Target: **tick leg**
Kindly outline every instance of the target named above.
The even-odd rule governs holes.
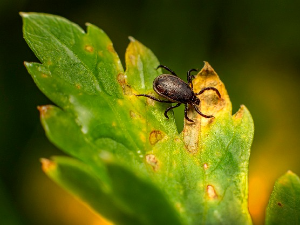
[[[185,104],[184,115],[185,115],[185,119],[186,119],[191,122],[195,122],[194,121],[188,118],[187,113],[187,108],[188,110],[187,104]]]
[[[149,95],[144,94],[140,94],[135,96],[143,96],[151,99],[159,102],[168,103],[174,103],[170,101],[161,100]]]
[[[187,73],[187,79],[188,83],[191,87],[192,91],[193,89],[193,85],[192,80],[194,77],[194,75],[189,74],[193,71],[198,71],[195,69],[190,69]]]
[[[179,103],[174,106],[169,107],[165,110],[164,114],[167,119],[169,119],[168,114],[167,116],[168,111],[172,109],[180,106],[182,104],[180,103]]]
[[[172,72],[170,73],[174,75],[177,76],[174,71],[173,71],[169,68],[168,67],[163,65],[159,65],[156,69],[161,68],[163,68],[169,71],[170,72]]]
[[[215,91],[216,93],[219,97],[220,98],[221,98],[221,94],[219,93],[218,89],[217,89],[213,87],[205,87],[207,88],[203,88],[200,92],[195,94],[196,95],[201,95],[204,91],[211,90]]]
[[[215,116],[211,115],[206,115],[201,112],[200,111],[197,106],[193,104],[193,106],[198,114],[199,114],[203,117],[207,118],[211,118]]]

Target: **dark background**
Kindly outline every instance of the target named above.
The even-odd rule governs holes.
[[[250,211],[255,224],[263,224],[266,204],[276,178],[283,174],[289,169],[300,175],[299,155],[300,151],[299,87],[300,65],[300,1],[296,0],[278,1],[280,0],[266,1],[255,0],[249,1],[216,1],[190,0],[180,1],[162,0],[158,1],[144,0],[111,1],[47,0],[0,0],[0,224],[57,224],[61,225],[102,224],[100,219],[50,181],[40,170],[39,158],[62,153],[49,143],[40,124],[37,106],[51,103],[37,88],[23,65],[23,61],[38,61],[22,38],[22,22],[18,13],[31,11],[55,14],[65,17],[83,27],[86,21],[101,27],[110,37],[123,62],[129,35],[135,37],[154,52],[162,64],[166,65],[184,77],[189,68],[202,68],[204,59],[211,64],[225,84],[233,104],[233,112],[237,111],[240,104],[245,104],[252,114],[255,124],[255,135],[250,163],[249,190]],[[182,130],[183,118],[183,107],[174,112],[178,119],[178,127]]]

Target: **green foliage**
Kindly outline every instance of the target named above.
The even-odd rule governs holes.
[[[282,225],[287,224],[285,225],[294,224],[300,224],[300,181],[299,177],[289,170],[288,172],[278,179],[275,184],[267,209],[266,216],[266,225],[274,225],[278,224]]]
[[[162,114],[168,105],[134,95],[144,93],[155,95],[152,89],[152,81],[163,71],[154,69],[160,64],[153,53],[139,42],[132,38],[126,52],[126,71],[124,71],[119,58],[106,34],[94,25],[87,24],[87,34],[75,24],[61,17],[44,14],[30,13],[22,13],[24,38],[42,63],[25,63],[27,69],[42,92],[58,106],[39,106],[42,123],[49,139],[62,150],[74,158],[57,157],[52,160],[42,160],[45,173],[63,187],[86,202],[96,211],[117,224],[252,224],[248,209],[248,165],[254,129],[250,113],[243,105],[233,117],[231,104],[225,88],[218,76],[207,62],[203,68],[197,75],[193,81],[195,93],[208,85],[217,88],[221,94],[221,100],[212,92],[205,92],[201,97],[201,111],[206,114],[213,114],[214,118],[203,118],[190,107],[188,113],[195,123],[184,121],[184,130],[178,134],[173,115],[168,121]]]

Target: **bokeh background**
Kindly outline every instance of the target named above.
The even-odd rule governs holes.
[[[90,22],[100,27],[110,36],[118,53],[123,62],[129,35],[135,37],[154,52],[162,64],[167,65],[185,78],[187,70],[191,68],[202,68],[204,59],[211,64],[225,84],[233,104],[233,112],[236,112],[241,104],[245,104],[251,112],[255,122],[255,134],[250,163],[249,186],[249,205],[254,224],[263,224],[266,205],[276,179],[290,169],[300,176],[300,120],[299,116],[300,104],[299,98],[300,94],[300,0],[247,1],[219,0],[214,1],[194,0],[177,1],[165,0],[156,1],[152,0],[110,0],[87,1],[73,0],[0,0],[0,224],[17,225],[21,224],[68,225],[95,225],[102,224],[103,220],[94,214],[47,178],[40,169],[39,158],[62,154],[46,138],[39,121],[39,116],[36,106],[51,103],[37,88],[23,65],[23,61],[38,61],[22,38],[22,22],[18,12],[23,11],[45,12],[63,16],[84,27],[85,22]],[[183,128],[183,107],[175,111],[179,129]]]

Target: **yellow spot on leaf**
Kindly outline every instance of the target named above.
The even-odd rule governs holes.
[[[111,43],[107,45],[108,52],[109,51],[113,53],[115,53],[115,51],[113,47],[113,44]]]
[[[162,131],[157,130],[153,130],[153,132],[152,130],[149,136],[149,140],[151,145],[153,145],[157,143],[159,141],[164,137],[164,133],[163,135]]]
[[[118,101],[117,99],[117,103],[122,106],[123,104],[124,106],[123,100],[119,99]]]
[[[118,82],[121,86],[123,90],[123,93],[126,95],[130,95],[132,94],[132,90],[130,86],[127,83],[126,77],[124,73],[119,73],[117,77]]]
[[[140,133],[140,139],[143,141],[141,142],[146,142],[146,138],[144,133]]]
[[[130,111],[130,117],[134,119],[138,118],[140,116],[138,114],[131,110]]]
[[[149,98],[146,98],[146,104],[150,106],[154,106],[155,105],[155,101]]]
[[[179,212],[184,212],[184,208],[180,202],[176,202],[178,203],[175,203],[175,206]]]
[[[42,74],[43,79],[44,78],[48,78],[48,75],[46,74]]]
[[[146,154],[146,162],[150,165],[151,165],[154,171],[157,171],[158,167],[158,161],[156,157],[154,157],[156,156],[152,154],[148,154],[147,156]]]
[[[211,87],[215,88],[220,92],[221,98],[217,95],[215,91],[211,90],[206,91],[201,94],[197,96],[201,101],[201,102],[198,108],[204,114],[208,115],[212,115],[216,118],[223,112],[227,111],[231,113],[231,103],[228,95],[224,85],[219,78],[217,74],[207,61],[204,66],[199,73],[198,73],[193,81],[194,92],[198,93],[204,88]],[[209,128],[215,120],[214,118],[205,118],[200,115],[192,108],[192,109],[188,111],[188,116],[193,119],[196,123],[191,123],[185,120],[184,134],[184,140],[187,146],[192,146],[192,149],[189,149],[189,152],[195,153],[197,149],[197,144],[199,136],[199,132],[204,132],[205,128]],[[192,126],[196,126],[196,128]]]
[[[208,164],[206,162],[203,166],[203,167],[205,170],[208,169]]]
[[[218,197],[213,186],[211,185],[207,185],[207,194],[210,199],[216,199]]]
[[[137,62],[136,61],[136,57],[133,55],[129,55],[129,59],[131,64],[134,66],[136,66]]]
[[[93,52],[94,50],[94,48],[90,45],[86,45],[85,48],[86,51],[89,52]]]
[[[181,139],[177,137],[175,139],[174,137],[174,141],[177,143],[180,143],[181,141]]]

